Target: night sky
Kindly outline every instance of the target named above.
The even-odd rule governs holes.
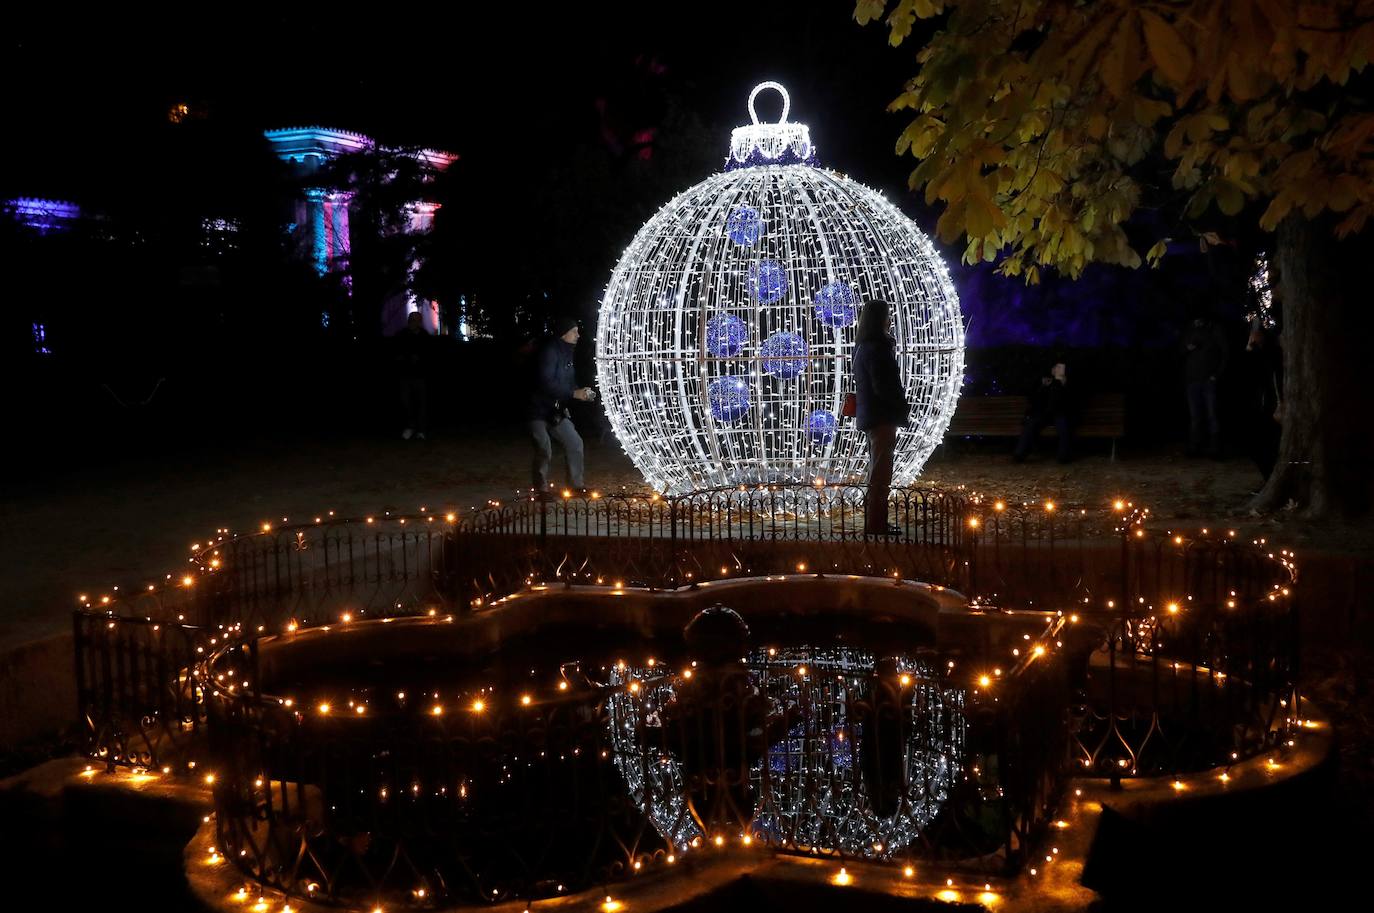
[[[491,4],[452,5],[434,17],[386,5],[384,21],[330,20],[316,8],[254,17],[218,15],[202,10],[167,16],[98,12],[73,24],[64,13],[32,14],[6,38],[4,111],[7,124],[28,141],[20,144],[21,173],[44,178],[80,167],[97,150],[115,143],[147,150],[173,103],[184,102],[211,120],[247,129],[314,123],[364,131],[386,142],[439,146],[457,152],[487,180],[528,180],[526,152],[557,156],[560,147],[601,130],[597,99],[605,99],[614,116],[633,120],[635,109],[666,93],[679,97],[719,132],[722,157],[729,128],[748,120],[743,104],[751,85],[770,77],[786,84],[793,94],[793,119],[809,123],[824,157],[860,178],[896,190],[908,168],[891,153],[902,119],[883,110],[913,68],[914,48],[890,49],[880,28],[861,29],[852,21],[849,3],[581,4],[515,7],[506,19],[490,16]]]
[[[324,16],[320,6],[256,16],[202,9],[170,15],[97,12],[78,21],[55,6],[7,29],[3,102],[12,155],[3,177],[5,196],[51,196],[91,204],[164,206],[177,200],[180,186],[218,175],[209,193],[230,201],[256,181],[267,158],[264,128],[317,124],[361,131],[386,143],[443,147],[462,156],[452,175],[456,198],[441,216],[466,222],[454,268],[489,298],[527,273],[586,313],[634,227],[670,196],[720,167],[731,128],[747,121],[746,96],[756,82],[776,78],[792,91],[792,119],[809,124],[822,162],[887,192],[930,233],[937,215],[904,187],[914,160],[895,156],[893,145],[908,116],[884,110],[916,68],[917,41],[891,49],[884,28],[854,24],[850,2],[756,2],[655,4],[453,5],[438,13],[394,5],[374,8],[376,21]],[[1096,268],[1079,285],[1049,280],[1037,290],[957,264],[962,248],[945,246],[970,325],[969,344],[1167,345],[1172,342],[1180,287],[1195,290],[1210,281],[1185,263],[1155,273]],[[699,130],[686,136],[697,155],[666,160],[666,111],[699,118]],[[192,126],[216,138],[187,152],[166,114],[178,102],[191,106]],[[605,201],[578,199],[579,168],[611,162]],[[658,181],[618,182],[616,167],[647,154]],[[564,245],[566,265],[529,270],[529,260]],[[776,101],[763,96],[761,117],[776,116]]]

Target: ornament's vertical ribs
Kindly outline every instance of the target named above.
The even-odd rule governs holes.
[[[809,270],[802,238],[803,233],[793,200],[788,197],[797,193],[792,170],[798,166],[780,168],[773,183],[785,229],[780,239],[780,246],[786,255],[782,261],[787,279],[787,292],[775,316],[780,318],[777,333],[795,333],[797,329],[806,329],[800,323],[800,296],[806,283],[803,278]],[[801,378],[790,376],[795,363],[781,359],[773,384],[774,394],[769,413],[773,420],[768,434],[773,436],[774,446],[767,448],[760,458],[766,474],[770,463],[778,482],[799,481],[795,463],[799,448],[795,429],[800,427],[797,398],[802,387]],[[802,335],[802,347],[778,346],[787,358],[795,357],[799,349],[810,352]],[[793,466],[786,466],[785,462],[790,455]]]
[[[770,481],[766,456],[769,449],[763,421],[770,407],[770,398],[764,387],[764,375],[762,357],[762,345],[774,330],[768,320],[770,309],[776,302],[765,304],[762,291],[764,280],[763,264],[783,262],[776,259],[781,256],[780,243],[786,236],[788,225],[785,209],[776,203],[774,194],[780,190],[770,165],[758,170],[763,176],[760,182],[763,186],[759,193],[760,209],[768,214],[766,235],[768,258],[753,261],[759,272],[756,278],[749,283],[754,313],[751,323],[757,330],[756,344],[748,361],[750,384],[757,392],[757,406],[752,417],[755,435],[751,445],[741,456],[741,462],[750,468],[751,476],[744,481],[763,483]]]
[[[751,298],[747,267],[733,268],[727,259],[754,259],[749,255],[727,245],[727,233],[723,223],[717,239],[717,255],[714,260],[720,268],[714,272],[715,294],[713,314],[732,314],[738,306],[741,310]],[[727,202],[726,213],[734,213],[758,200],[759,230],[765,238],[771,233],[773,225],[771,215],[762,202],[767,193],[768,183],[766,174],[754,169],[743,173],[721,196]],[[733,484],[742,480],[729,467],[750,462],[751,440],[739,433],[733,421],[728,421],[724,429],[715,431],[724,437],[725,458],[712,467],[704,468],[701,477],[709,480],[706,484],[713,487]],[[745,353],[757,352],[758,338],[746,335],[741,355],[743,363],[752,364],[753,356]],[[736,376],[736,367],[724,362],[716,381],[728,387],[729,383],[725,378]],[[759,397],[755,394],[746,405],[746,413],[759,408]],[[753,252],[758,241],[737,246]],[[714,419],[714,410],[708,401],[705,410]],[[754,387],[752,380],[745,378],[746,390]],[[747,327],[757,325],[752,321],[745,321]]]
[[[891,297],[887,288],[875,284],[875,273],[868,261],[864,239],[860,237],[858,221],[851,219],[835,219],[837,237],[841,239],[847,235],[852,248],[849,258],[850,270],[855,279],[860,280],[860,306],[865,299],[880,298],[885,300]],[[850,215],[860,207],[860,201],[847,184],[832,172],[816,169],[820,179],[817,189],[824,187],[832,196],[830,210]],[[850,440],[842,466],[841,475],[847,479],[862,477],[865,464],[864,455],[865,444],[864,435],[851,425],[847,429]],[[852,359],[853,341],[843,349],[848,354],[839,357],[837,371],[841,379],[845,376],[843,368],[846,356]],[[868,294],[862,293],[866,285]]]
[[[904,387],[915,412],[916,431],[909,427],[899,428],[893,477],[894,484],[903,485],[912,482],[933,448],[925,446],[930,442],[920,434],[924,419],[930,411],[927,394],[928,383],[918,369],[912,337],[918,345],[923,337],[923,326],[916,323],[914,311],[927,312],[928,299],[908,288],[897,268],[902,265],[903,242],[910,242],[907,233],[890,232],[882,217],[891,215],[881,208],[886,200],[868,188],[870,194],[858,201],[854,212],[867,228],[883,275],[892,291],[891,298],[897,356]]]
[[[702,410],[706,434],[699,433],[692,414],[706,398],[706,370],[703,354],[698,349],[696,366],[699,394],[696,399],[688,395],[685,379],[686,364],[684,359],[686,355],[684,322],[687,311],[686,307],[677,309],[673,339],[675,344],[679,399],[678,407],[690,431],[699,459],[703,465],[709,460],[717,466],[723,465],[714,418],[709,408]],[[698,215],[691,245],[680,261],[683,265],[683,278],[685,282],[703,244],[709,243],[707,238],[713,228],[722,234],[724,221],[722,211],[728,213],[728,194],[719,192],[731,183],[722,175],[709,179],[702,186],[702,193],[692,199],[699,199],[709,193],[714,197],[714,204],[704,216]],[[708,273],[703,279],[700,291],[703,314],[709,304],[705,280],[711,278]],[[709,457],[702,447],[703,437],[710,452]],[[690,480],[700,486],[702,481],[698,475]],[[717,258],[708,261],[719,263]]]
[[[815,197],[824,183],[823,179],[815,184],[803,181],[799,184],[798,195],[807,210],[821,254],[825,280],[822,286],[848,280],[836,272],[837,256],[833,253],[827,239],[828,221],[817,210]],[[834,378],[829,397],[829,407],[835,415],[840,412],[845,390],[845,385],[840,354],[842,346],[841,327],[830,327],[834,350],[831,356],[831,370]],[[837,433],[826,441],[818,464],[814,470],[808,458],[807,465],[808,475],[814,471],[830,481],[828,467],[839,437]],[[820,397],[813,397],[811,387],[807,386],[808,401],[821,401]],[[814,359],[808,359],[808,382],[812,381],[809,372]],[[807,290],[813,300],[817,289],[813,288]],[[817,170],[818,175],[825,174]]]

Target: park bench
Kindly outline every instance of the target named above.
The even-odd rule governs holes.
[[[945,435],[954,437],[1020,437],[1027,404],[1026,396],[965,396],[960,398]],[[1076,412],[1073,430],[1075,438],[1107,438],[1111,440],[1111,458],[1115,460],[1116,442],[1125,432],[1125,396],[1118,393],[1101,393],[1090,395]],[[1056,434],[1055,426],[1051,422],[1041,432],[1042,436]]]

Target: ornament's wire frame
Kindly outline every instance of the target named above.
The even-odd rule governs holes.
[[[762,165],[719,173],[674,198],[643,226],[612,273],[600,310],[597,337],[598,377],[612,427],[632,461],[656,490],[675,494],[702,488],[739,484],[855,481],[866,476],[866,438],[844,417],[831,437],[807,435],[807,418],[814,410],[840,415],[844,394],[852,390],[853,326],[831,328],[816,318],[813,296],[829,283],[848,284],[859,303],[878,298],[891,302],[897,359],[911,411],[911,422],[898,433],[893,484],[912,483],[943,436],[956,403],[963,372],[963,327],[956,292],[941,257],[918,227],[880,193],[833,171],[804,165]],[[765,374],[759,347],[772,333],[798,332],[808,343],[804,372],[791,381]],[[713,379],[739,375],[749,384],[750,409],[738,422],[723,422],[712,415],[706,388]],[[706,348],[706,322],[719,314],[734,314],[750,328],[749,339],[737,357],[715,357]],[[760,303],[750,286],[750,268],[767,258],[782,263],[787,275],[787,293],[774,304]],[[730,215],[746,205],[756,210],[765,225],[757,244],[738,244],[726,234]]]

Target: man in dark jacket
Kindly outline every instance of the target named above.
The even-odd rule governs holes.
[[[1216,322],[1205,316],[1199,316],[1192,320],[1184,335],[1183,344],[1185,352],[1185,380],[1190,417],[1190,428],[1188,454],[1193,457],[1203,452],[1205,435],[1206,453],[1211,456],[1219,456],[1221,431],[1217,408],[1217,384],[1227,365],[1228,345],[1221,328]]]
[[[584,489],[584,449],[582,440],[568,414],[568,404],[571,400],[592,401],[596,396],[590,387],[575,388],[574,352],[581,332],[575,319],[566,317],[556,320],[553,335],[545,339],[535,354],[527,417],[527,425],[534,448],[532,464],[532,484],[537,491],[546,492],[548,488],[548,471],[552,456],[551,440],[557,440],[564,450],[571,488]]]

